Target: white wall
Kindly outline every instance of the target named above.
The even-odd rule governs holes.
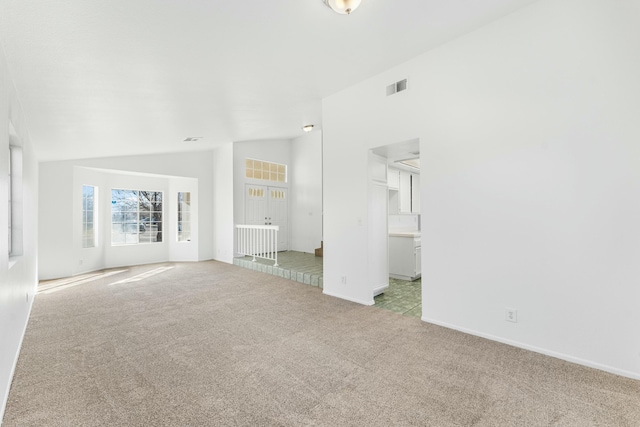
[[[214,207],[213,214],[214,236],[213,249],[214,259],[228,263],[233,263],[234,239],[234,206],[233,202],[234,196],[234,143],[228,143],[214,149],[213,160]]]
[[[37,160],[31,144],[27,127],[13,83],[8,71],[4,52],[0,49],[0,268],[0,421],[4,413],[13,372],[26,326],[37,283],[37,233],[38,175]],[[17,137],[21,141],[23,152],[23,187],[22,192],[23,214],[22,223],[23,250],[22,255],[11,259],[11,265],[8,255],[8,174],[9,120],[13,123]]]
[[[93,159],[40,163],[40,205],[39,220],[41,233],[39,233],[40,279],[48,279],[67,276],[96,269],[153,262],[213,259],[213,152],[203,152]],[[168,201],[165,211],[168,228],[165,232],[165,241],[161,244],[110,247],[110,197],[112,188],[153,189],[165,192]],[[80,196],[82,184],[99,186],[99,196],[103,209],[100,217],[101,247],[93,251],[80,248],[79,229]],[[191,191],[195,201],[194,214],[197,219],[197,234],[193,234],[192,242],[175,243],[174,214],[177,204],[174,196],[177,191]]]
[[[319,248],[322,240],[322,131],[315,130],[291,141],[290,183],[291,219],[290,223],[291,231],[291,250],[310,253],[314,253],[315,248]]]
[[[640,115],[640,25],[640,4],[631,0],[543,0],[323,101],[325,237],[324,293],[371,304],[370,289],[364,279],[370,260],[366,259],[367,233],[366,160],[368,148],[420,137],[423,277],[423,320],[428,321],[631,377],[640,378],[640,341],[636,330],[640,320],[640,132],[637,120]],[[384,86],[408,76],[409,90],[386,98]],[[505,322],[505,308],[518,309],[518,323]],[[346,274],[346,286],[339,281]]]

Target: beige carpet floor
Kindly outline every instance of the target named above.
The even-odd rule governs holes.
[[[375,307],[367,307],[323,295],[319,289],[270,275],[215,262],[139,266],[76,286],[49,284],[50,293],[40,293],[36,299],[10,394],[3,426],[332,426],[640,426],[640,382],[624,378],[436,326]],[[135,276],[138,280],[122,281]]]

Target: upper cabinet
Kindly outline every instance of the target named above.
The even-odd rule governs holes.
[[[389,214],[406,213],[420,213],[420,175],[416,173],[411,173],[407,171],[390,168],[388,169],[389,207]]]
[[[420,174],[411,173],[411,213],[420,213]]]
[[[389,168],[388,171],[388,185],[389,189],[394,190],[398,190],[399,188],[399,170]]]
[[[411,175],[408,171],[399,170],[399,213],[412,213],[411,204]]]

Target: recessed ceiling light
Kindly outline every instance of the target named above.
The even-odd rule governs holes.
[[[309,131],[313,130],[314,126],[313,124],[309,124],[302,127],[302,129],[306,132],[311,132]]]

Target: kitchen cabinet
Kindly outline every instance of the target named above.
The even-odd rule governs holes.
[[[411,176],[411,213],[420,213],[420,175],[412,173]]]
[[[420,213],[420,175],[413,173],[407,171],[389,168],[388,173],[389,205],[389,214],[406,213]]]
[[[411,281],[421,277],[421,241],[420,232],[408,232],[406,233],[390,233],[389,238],[389,277]]]
[[[400,170],[399,173],[399,192],[398,190],[399,213],[411,213],[411,175],[409,172]]]
[[[399,170],[389,168],[388,171],[388,188],[394,190],[398,190],[399,188]]]

